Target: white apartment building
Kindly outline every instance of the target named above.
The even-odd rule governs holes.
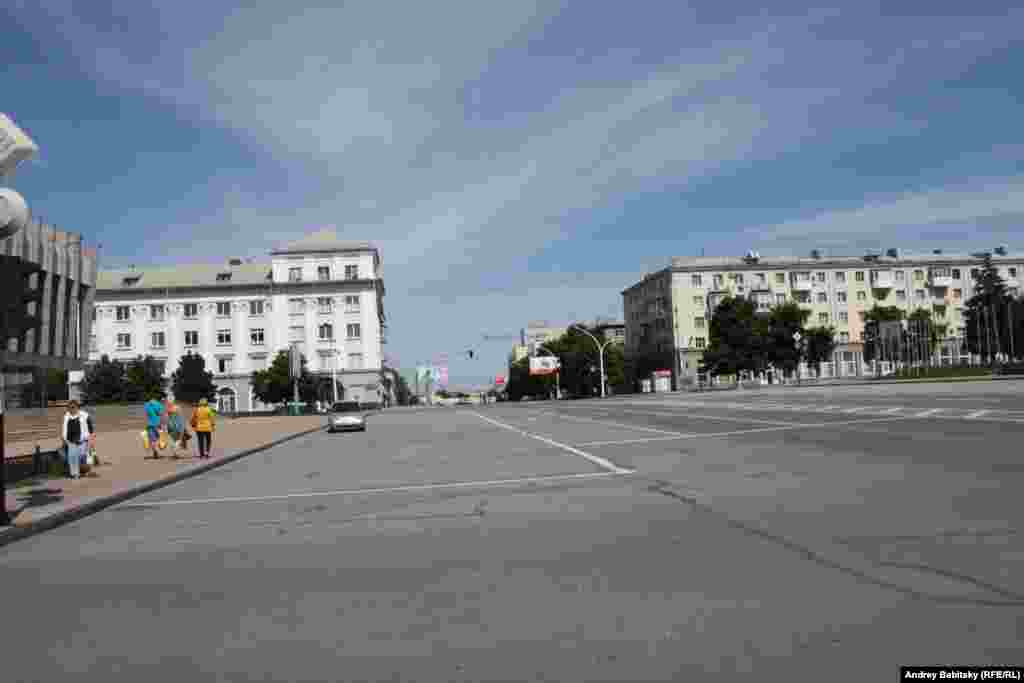
[[[268,409],[253,396],[250,382],[253,371],[267,368],[277,353],[296,343],[306,358],[310,372],[329,377],[334,366],[346,400],[381,401],[385,334],[384,291],[379,250],[370,243],[341,241],[333,231],[324,230],[272,251],[270,262],[256,263],[233,259],[222,265],[202,264],[99,272],[89,359],[92,363],[104,355],[123,361],[150,354],[164,363],[167,378],[177,369],[179,358],[186,354],[201,354],[219,389],[218,404],[222,413]]]
[[[761,257],[752,251],[744,257],[675,257],[669,267],[649,275],[622,292],[626,327],[626,354],[631,356],[652,355],[664,359],[665,369],[672,370],[676,387],[693,381],[709,337],[709,319],[724,296],[745,296],[754,299],[761,310],[786,301],[796,301],[810,310],[807,326],[832,326],[836,331],[837,347],[832,361],[822,366],[823,377],[862,375],[872,371],[863,360],[863,332],[866,312],[875,305],[900,307],[908,313],[922,308],[930,311],[936,321],[947,323],[950,336],[940,345],[936,360],[947,365],[970,360],[962,352],[964,303],[974,294],[973,273],[982,267],[982,255],[943,254],[940,249],[928,254],[909,254],[890,248],[885,254],[869,253],[861,257],[828,257],[815,250],[807,257]],[[1024,254],[1010,254],[1005,247],[997,247],[991,257],[1011,293],[1018,294],[1024,272]]]

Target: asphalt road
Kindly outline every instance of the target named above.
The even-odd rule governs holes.
[[[791,680],[895,680],[900,664],[1024,664],[1024,544],[1019,533],[1024,479],[1024,381],[931,386],[845,387],[655,396],[377,413],[365,434],[315,434],[0,550],[5,626],[2,680],[204,681],[564,681],[731,680],[783,676]]]

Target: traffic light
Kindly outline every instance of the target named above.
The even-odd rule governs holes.
[[[469,360],[474,358],[474,351],[470,350],[468,351],[467,352]]]
[[[22,337],[27,330],[35,328],[39,323],[39,311],[42,301],[42,292],[40,287],[32,288],[29,281],[31,275],[40,271],[40,266],[17,257],[0,255],[0,290],[3,294],[0,304],[0,346],[5,348],[10,339]],[[34,302],[35,306],[30,308]]]

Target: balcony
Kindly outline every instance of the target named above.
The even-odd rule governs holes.
[[[870,284],[872,289],[889,289],[895,286],[893,271],[871,271]]]
[[[804,292],[809,292],[813,289],[814,283],[810,278],[804,279],[792,279],[790,286],[793,291]]]
[[[938,271],[931,271],[929,274],[929,283],[932,288],[950,288],[954,283],[951,272],[948,270],[940,270]]]

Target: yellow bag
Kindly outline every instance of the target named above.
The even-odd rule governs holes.
[[[162,450],[166,449],[168,445],[168,434],[166,430],[162,430],[159,432],[158,447],[161,451]]]
[[[142,431],[141,434],[143,448],[146,452],[150,450],[150,444],[148,435],[148,431]]]

